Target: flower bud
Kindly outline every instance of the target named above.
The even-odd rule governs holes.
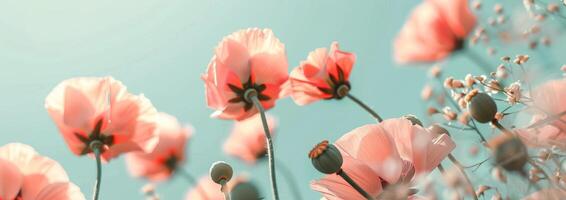
[[[232,188],[231,193],[230,195],[232,200],[258,200],[262,199],[258,188],[253,184],[249,182],[243,182],[238,184],[237,184]]]
[[[227,163],[223,161],[218,161],[214,163],[213,163],[209,171],[211,178],[214,182],[222,185],[229,181],[232,177],[233,173],[233,170],[231,166]]]
[[[410,121],[411,121],[412,125],[418,125],[422,127],[423,127],[423,125],[421,121],[414,115],[410,114],[406,115],[405,114],[402,118],[406,119]]]
[[[337,147],[325,140],[318,144],[310,151],[309,156],[314,167],[319,171],[326,174],[332,174],[337,172],[340,170],[343,163],[343,159],[341,154]]]
[[[493,99],[488,95],[484,93],[479,93],[472,97],[471,101],[468,105],[468,108],[472,117],[476,120],[481,123],[486,123],[491,122],[494,118],[497,112],[497,106]]]

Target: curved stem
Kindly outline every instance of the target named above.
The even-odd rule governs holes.
[[[454,164],[459,170],[462,174],[464,178],[467,183],[467,185],[469,189],[472,194],[472,196],[474,200],[478,200],[478,198],[476,194],[475,193],[475,189],[474,189],[472,184],[461,163],[451,154],[449,154],[448,157]]]
[[[347,97],[363,108],[365,110],[371,115],[379,122],[382,122],[383,120],[379,115],[368,106],[358,99],[349,93],[345,96]]]
[[[96,160],[97,173],[97,177],[94,188],[93,195],[93,200],[98,200],[101,182],[101,157],[100,146],[90,145],[92,146],[96,146],[91,150],[94,152]]]
[[[268,154],[269,168],[270,178],[273,197],[275,200],[279,200],[278,189],[277,191],[276,175],[274,159],[274,152],[273,145],[265,113],[265,111],[258,98],[257,95],[251,95],[250,98],[259,111],[263,125],[265,136],[266,137]]]
[[[300,193],[297,182],[293,174],[289,168],[282,162],[275,162],[278,163],[279,168],[278,168],[283,175],[287,179],[287,183],[293,195],[295,200],[301,200],[303,199]]]
[[[194,186],[195,188],[201,195],[204,199],[204,200],[208,200],[210,199],[207,195],[205,191],[198,185],[196,179],[189,173],[183,168],[179,167],[176,172],[182,175],[189,183],[190,184]]]
[[[342,170],[340,169],[336,174],[340,176],[349,184],[358,192],[367,199],[369,200],[373,200],[373,198],[365,191],[352,179]]]

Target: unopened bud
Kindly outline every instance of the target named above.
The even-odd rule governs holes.
[[[503,6],[501,4],[497,4],[494,6],[494,10],[496,14],[502,14],[503,10]]]
[[[559,9],[558,5],[553,3],[549,3],[547,7],[548,12],[553,13],[558,12],[559,10]]]
[[[439,113],[439,110],[433,107],[429,107],[427,110],[427,114],[429,115],[433,115],[434,114]]]

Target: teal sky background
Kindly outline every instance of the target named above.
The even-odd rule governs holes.
[[[271,28],[279,39],[286,45],[290,71],[315,48],[330,46],[331,41],[338,41],[344,50],[354,52],[358,57],[351,76],[352,93],[370,105],[386,119],[412,113],[422,117],[424,106],[420,99],[420,92],[427,79],[425,68],[400,67],[392,61],[392,42],[407,16],[419,0],[389,1],[270,1],[253,0],[239,1],[125,0],[119,1],[102,0],[94,1],[72,0],[41,1],[19,0],[5,0],[0,7],[0,114],[1,123],[0,144],[19,142],[31,145],[39,152],[61,163],[74,183],[80,186],[86,197],[90,199],[95,178],[95,161],[86,157],[77,157],[70,152],[43,106],[45,97],[60,81],[77,76],[112,76],[121,81],[134,93],[144,93],[160,111],[174,115],[182,122],[192,124],[196,131],[188,146],[188,161],[184,168],[197,178],[207,175],[210,164],[218,160],[225,160],[233,165],[237,174],[246,172],[263,190],[263,195],[270,199],[266,161],[252,167],[223,154],[222,145],[229,133],[233,122],[208,118],[212,111],[206,107],[203,82],[199,79],[213,54],[213,49],[224,36],[238,30],[250,27]],[[335,140],[348,131],[373,121],[367,113],[350,101],[324,101],[301,107],[294,104],[291,99],[282,99],[269,113],[277,117],[279,124],[275,140],[276,159],[289,167],[296,177],[304,199],[319,199],[320,195],[309,188],[309,181],[324,176],[312,167],[306,155],[312,146],[324,139]],[[120,157],[103,166],[103,177],[101,199],[143,199],[140,189],[146,182],[130,177],[125,167],[124,158]],[[180,177],[159,185],[158,192],[163,199],[183,199],[190,186]],[[446,64],[450,72],[462,77],[469,72],[477,72],[466,59],[457,56]],[[473,134],[455,135],[460,145],[454,154],[466,152],[467,143],[478,141]],[[280,173],[278,181],[282,199],[291,199],[285,178]],[[513,50],[503,50],[516,54],[527,49],[518,44]],[[561,47],[548,52],[557,59],[560,51]],[[556,44],[564,44],[564,38],[557,38]],[[475,49],[480,55],[485,55],[485,49]],[[473,158],[461,157],[467,163],[473,162]]]

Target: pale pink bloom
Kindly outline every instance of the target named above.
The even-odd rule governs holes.
[[[224,150],[227,154],[238,157],[249,164],[254,164],[258,158],[264,157],[267,149],[265,135],[260,114],[257,114],[245,120],[235,122],[229,137],[224,144]],[[275,132],[277,126],[276,119],[270,115],[266,116],[269,129],[272,136]]]
[[[425,0],[414,10],[395,40],[394,46],[395,60],[401,63],[418,62],[430,62],[440,60],[448,56],[453,52],[462,48],[465,39],[476,25],[476,18],[469,8],[468,0]]]
[[[150,153],[138,152],[133,152],[126,155],[126,161],[129,172],[136,177],[143,177],[153,181],[160,181],[168,179],[182,163],[186,160],[185,153],[186,144],[192,133],[192,129],[189,127],[183,127],[174,116],[164,113],[158,113],[156,120],[156,131],[159,141],[154,150]]]
[[[440,163],[456,146],[447,134],[436,135],[417,125],[406,119],[387,119],[379,124],[366,125],[353,130],[343,136],[334,143],[340,149],[344,158],[343,170],[347,173],[362,173],[359,177],[353,179],[358,183],[372,196],[379,194],[382,187],[392,184],[412,183],[417,176],[424,176],[437,167]],[[311,188],[323,193],[324,197],[328,199],[343,199],[345,195],[356,192],[353,188],[340,181],[336,175],[330,175],[311,184]]]
[[[40,191],[35,200],[86,200],[79,187],[69,182],[58,182],[56,183],[50,184]]]
[[[9,200],[16,199],[21,199],[25,200],[29,199],[46,200],[78,200],[85,199],[79,188],[69,182],[68,176],[62,167],[55,161],[40,155],[31,147],[27,145],[16,143],[11,143],[0,147],[0,199],[5,199]],[[56,196],[52,193],[58,193]]]
[[[566,199],[566,192],[562,190],[554,188],[555,189],[544,189],[531,194],[523,199],[524,200],[561,200]]]
[[[142,95],[138,96],[129,93],[124,85],[111,77],[91,78],[74,78],[63,81],[50,92],[45,101],[45,106],[51,117],[59,129],[65,141],[72,152],[77,155],[83,155],[92,153],[92,149],[88,147],[91,141],[97,140],[103,143],[102,158],[105,162],[123,153],[142,150],[146,152],[152,151],[158,141],[153,129],[155,129],[154,118],[157,112],[149,100]]]
[[[224,200],[224,195],[221,191],[221,186],[213,181],[209,176],[204,176],[199,179],[197,185],[190,189],[187,194],[185,199],[188,200]],[[226,190],[230,191],[235,186],[240,183],[246,182],[248,179],[243,176],[238,176],[233,178],[228,182],[226,186]]]
[[[566,133],[563,131],[552,125],[545,125],[539,128],[523,129],[517,129],[516,132],[520,139],[528,146],[535,147],[550,148],[554,146],[566,152]]]
[[[453,140],[447,134],[435,134],[430,132],[426,129],[418,125],[414,125],[409,120],[401,118],[396,119],[388,119],[379,124],[387,134],[392,137],[398,152],[403,161],[409,161],[413,166],[415,171],[415,175],[425,175],[437,167],[440,163],[456,146]]]
[[[345,86],[350,89],[349,77],[356,59],[354,54],[340,50],[337,42],[333,42],[329,48],[319,48],[309,53],[307,60],[301,62],[299,66],[292,71],[285,89],[291,96],[297,105],[305,105],[322,99],[343,98],[338,92],[339,87]]]
[[[281,96],[282,85],[288,80],[288,67],[285,47],[273,33],[270,29],[251,28],[238,31],[227,36],[219,43],[209,64],[206,74],[201,75],[205,85],[208,106],[216,111],[210,116],[216,118],[242,120],[249,117],[258,112],[252,102],[245,99],[246,90],[255,89],[258,93],[258,98],[263,106],[266,110],[271,108],[275,105],[275,101]]]
[[[533,97],[534,104],[543,111],[535,110],[535,118],[543,118],[540,116],[549,117],[553,117],[557,115],[563,115],[558,120],[554,120],[551,124],[560,130],[560,134],[562,135],[566,134],[566,115],[563,113],[566,112],[566,79],[562,79],[558,80],[552,80],[545,83],[540,86],[533,91]]]

